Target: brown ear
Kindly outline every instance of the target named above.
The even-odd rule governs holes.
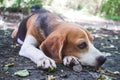
[[[87,34],[88,37],[91,42],[93,41],[93,37],[90,32],[86,29],[82,28]]]
[[[64,44],[65,38],[66,37],[61,34],[57,33],[58,34],[54,33],[56,34],[52,33],[54,34],[50,34],[45,41],[43,41],[41,45],[40,46],[40,47],[47,56],[53,59],[57,62],[61,62],[62,61],[61,57],[62,59],[62,55],[61,52]]]
[[[93,36],[91,34],[87,29],[86,32],[90,41],[93,43]]]

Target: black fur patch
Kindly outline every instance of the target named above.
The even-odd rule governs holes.
[[[46,37],[47,36],[48,36],[50,32],[49,29],[49,25],[48,24],[49,20],[48,13],[51,13],[49,11],[45,10],[41,9],[43,10],[39,10],[37,19],[36,20],[35,25],[37,29],[41,28],[43,31]]]
[[[51,13],[50,11],[43,9],[42,9],[37,12],[38,16],[35,22],[36,29],[37,29],[39,33],[41,29],[42,30],[46,38],[51,32],[52,32],[54,23],[50,24],[50,23],[53,19],[52,18],[56,17],[57,19],[64,20],[63,18],[58,15],[54,13]]]
[[[16,38],[16,42],[18,38],[23,41],[24,41],[26,35],[27,29],[26,24],[28,20],[30,17],[30,16],[26,18],[22,20],[22,21],[19,26],[18,32]]]
[[[37,14],[48,13],[46,12],[50,13],[51,12],[45,9],[40,9],[38,10],[33,14],[39,13]]]

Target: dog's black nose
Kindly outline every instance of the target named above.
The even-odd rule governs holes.
[[[106,57],[102,56],[101,56],[97,58],[98,66],[102,66],[100,65],[104,64],[105,60],[106,62]]]

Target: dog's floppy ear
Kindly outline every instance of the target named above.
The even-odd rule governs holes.
[[[93,41],[93,37],[90,32],[86,29],[82,28],[87,34],[88,37],[91,42]]]
[[[93,42],[93,37],[88,30],[85,29],[85,33],[86,32],[88,37],[91,42]]]
[[[62,49],[64,45],[65,40],[65,36],[61,35],[63,34],[55,33],[50,34],[48,37],[47,37],[45,41],[43,41],[41,45],[40,46],[40,47],[47,56],[53,59],[57,62],[61,62],[62,61],[61,57],[62,57],[61,51],[62,53]]]

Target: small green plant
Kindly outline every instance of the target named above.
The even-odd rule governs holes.
[[[106,18],[116,20],[120,20],[120,0],[104,0],[101,11],[101,15],[105,17]]]

